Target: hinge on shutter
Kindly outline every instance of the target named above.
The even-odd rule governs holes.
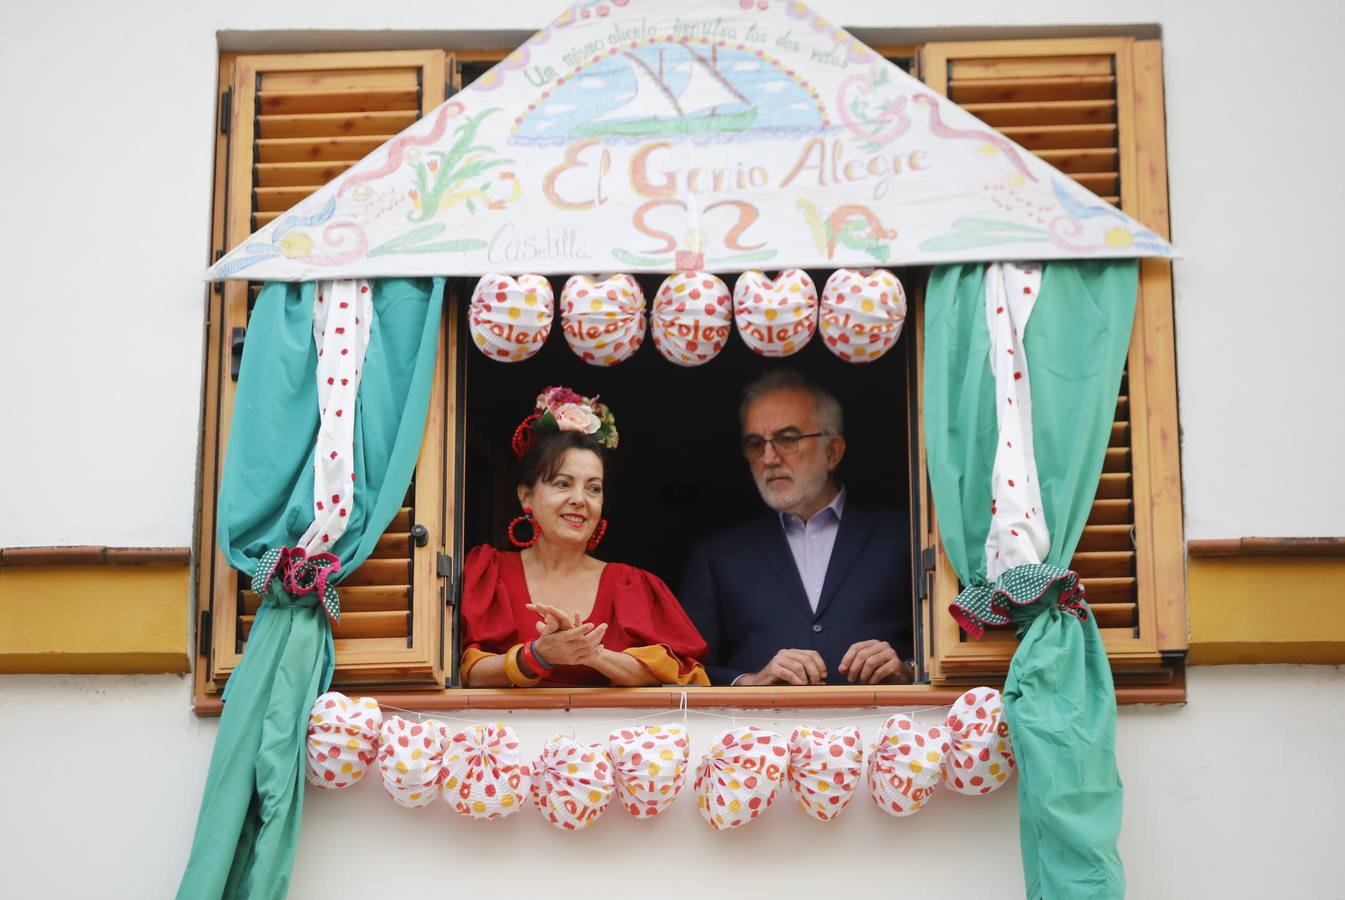
[[[219,132],[226,135],[230,133],[232,106],[232,89],[226,89],[221,95],[219,107]]]
[[[462,73],[461,63],[455,59],[452,63],[449,80],[445,85],[445,99],[450,98],[460,91],[457,85],[461,83]]]
[[[232,331],[230,344],[231,360],[231,377],[234,382],[238,380],[241,367],[241,360],[245,343],[246,327],[235,327]]]
[[[455,599],[454,572],[452,557],[442,553],[437,554],[436,572],[438,576],[445,579],[443,590],[443,604],[445,608],[452,607]]]
[[[200,614],[198,625],[198,656],[208,656],[211,644],[211,616],[209,610],[203,610]]]
[[[937,564],[937,557],[933,547],[923,548],[920,557],[920,571],[917,575],[916,583],[917,587],[917,601],[923,601],[930,595],[930,586],[932,579],[932,574]]]

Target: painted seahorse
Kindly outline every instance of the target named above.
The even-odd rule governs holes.
[[[927,107],[929,115],[930,130],[936,136],[945,138],[981,140],[993,145],[1002,151],[1012,164],[1023,176],[1032,181],[1039,180],[1031,172],[1015,146],[1002,136],[990,130],[981,131],[951,128],[942,121],[937,98],[927,94],[917,94],[914,99],[915,105]]]
[[[844,204],[835,208],[824,220],[813,202],[805,198],[800,198],[796,205],[802,211],[819,250],[825,250],[829,259],[833,258],[838,243],[869,254],[881,263],[887,260],[888,250],[885,241],[895,240],[898,235],[897,229],[887,229],[869,208],[860,204]]]

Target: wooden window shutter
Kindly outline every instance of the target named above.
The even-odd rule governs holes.
[[[441,50],[323,54],[239,55],[221,58],[213,250],[216,257],[337,176],[444,100],[453,59]],[[342,618],[334,633],[337,653],[336,686],[443,686],[451,624],[451,561],[441,555],[454,545],[454,528],[445,497],[455,482],[455,456],[445,444],[457,370],[448,355],[456,344],[454,316],[445,314],[426,432],[411,489],[371,557],[340,585]],[[259,603],[214,545],[216,500],[234,400],[236,347],[244,338],[249,313],[260,285],[231,280],[211,289],[210,297],[198,600],[198,699],[220,689],[239,661]]]
[[[1186,613],[1170,263],[1144,260],[1134,331],[1101,481],[1085,531],[1071,566],[1081,574],[1119,683],[1168,683],[1176,675],[1186,649]],[[1169,235],[1160,43],[1123,37],[926,44],[920,54],[922,80],[1030,151],[1161,234]],[[946,611],[960,585],[939,547],[936,524],[928,503],[921,503],[921,530],[925,544],[922,576],[928,595],[921,614],[928,671],[934,683],[960,683],[1004,674],[1017,642],[1010,630],[990,631],[980,642],[966,639]]]

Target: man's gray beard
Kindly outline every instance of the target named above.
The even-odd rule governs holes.
[[[766,481],[775,471],[766,469],[757,481],[757,486],[764,503],[775,512],[783,512],[798,505],[808,499],[816,497],[825,489],[830,474],[824,470],[816,480],[803,481],[796,472],[793,476],[793,487],[785,494],[776,494],[773,500]]]

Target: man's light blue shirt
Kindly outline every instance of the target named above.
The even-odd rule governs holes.
[[[779,514],[782,527],[813,611],[817,611],[829,562],[834,546],[844,508],[845,492],[843,486],[832,501],[806,521],[791,513],[783,512]]]

